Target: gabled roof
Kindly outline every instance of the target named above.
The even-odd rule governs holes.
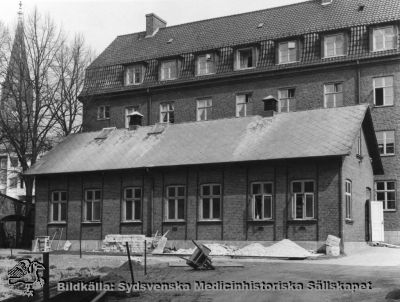
[[[373,134],[373,127],[370,119],[365,123],[365,118],[369,113],[369,106],[359,105],[329,109],[321,109],[281,114],[266,118],[256,116],[177,124],[162,126],[158,125],[141,127],[136,130],[116,129],[108,134],[106,139],[96,139],[100,131],[70,135],[52,150],[41,158],[26,174],[31,175],[101,171],[155,167],[177,166],[285,159],[337,156],[342,156],[350,153],[362,126]],[[374,172],[382,172],[382,166],[378,151],[370,152],[373,148],[377,149],[376,137],[370,135],[369,145],[370,155],[373,159]]]
[[[89,68],[117,65],[191,52],[228,46],[268,39],[275,39],[315,32],[331,30],[359,25],[366,25],[400,20],[400,1],[394,0],[333,0],[333,4],[321,5],[319,0],[312,0],[291,5],[217,18],[162,28],[151,38],[145,38],[145,32],[140,32],[117,37],[93,62]],[[364,9],[359,11],[359,4],[364,5]],[[259,23],[265,24],[258,29]],[[166,43],[172,38],[173,43]]]

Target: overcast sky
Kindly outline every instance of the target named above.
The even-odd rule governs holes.
[[[101,53],[112,41],[116,36],[145,30],[145,13],[155,13],[168,22],[167,26],[174,25],[211,18],[246,12],[301,2],[302,0],[179,0],[102,0],[53,0],[49,1],[37,0],[23,0],[23,13],[29,13],[36,6],[40,12],[50,14],[57,24],[62,24],[64,30],[72,34],[76,32],[83,34],[89,46],[93,48],[97,54]],[[0,20],[11,28],[16,24],[19,0],[0,0]]]

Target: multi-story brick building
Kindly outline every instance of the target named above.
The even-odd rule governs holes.
[[[386,241],[399,242],[400,216],[397,210],[397,160],[399,89],[399,38],[400,2],[387,0],[380,1],[312,0],[293,5],[167,27],[165,21],[153,14],[146,15],[146,31],[117,37],[87,70],[86,86],[80,97],[84,105],[83,128],[85,133],[70,137],[46,156],[29,173],[37,177],[37,235],[47,232],[59,223],[68,227],[67,237],[97,240],[109,232],[152,232],[171,228],[171,239],[268,240],[288,238],[300,241],[323,241],[330,232],[348,241],[364,241],[366,237],[365,202],[369,194],[383,203]],[[213,132],[205,132],[214,139],[216,146],[225,140],[223,135],[244,135],[233,130],[249,127],[256,115],[269,116],[276,105],[278,115],[268,119],[282,134],[273,141],[258,137],[260,146],[266,147],[265,140],[275,145],[282,155],[271,157],[272,150],[265,151],[265,157],[250,152],[238,159],[231,155],[238,147],[233,141],[220,159],[211,155],[219,152],[209,140],[207,146],[192,145],[208,127],[222,137],[212,136]],[[349,158],[338,152],[324,153],[316,142],[331,142],[330,148],[339,148],[335,136],[348,136],[337,128],[323,127],[324,118],[336,124],[344,117],[351,119],[354,112],[364,112],[355,116],[359,126],[343,124],[343,130],[350,134],[362,130],[366,154],[355,161],[356,135],[347,142]],[[160,150],[146,144],[153,138],[140,136],[143,130],[161,136]],[[306,142],[318,152],[305,152],[288,144],[289,140]],[[161,151],[175,152],[175,159],[188,150],[194,154],[181,160],[163,159]],[[371,134],[369,111],[358,104],[370,104],[376,135]],[[106,144],[107,139],[116,144],[114,149],[85,149]],[[125,140],[133,140],[136,132],[139,136],[134,145],[125,145],[125,151],[117,146]],[[296,196],[305,207],[301,218],[296,216]],[[299,137],[309,135],[298,140],[286,132],[283,119]],[[185,133],[189,138],[168,136],[170,132]],[[313,200],[307,217],[306,195]],[[376,137],[383,165],[383,175],[376,147]],[[233,132],[220,132],[221,125],[231,128]],[[181,148],[168,148],[167,139]],[[248,137],[249,148],[259,146]],[[312,131],[304,124],[302,119],[308,119]],[[292,125],[291,120],[299,122],[299,128]],[[114,130],[97,131],[110,127],[119,128]],[[353,202],[353,210],[344,206]],[[219,206],[212,208],[214,198]],[[67,154],[61,148],[71,148]],[[214,211],[219,214],[212,220]],[[203,211],[210,211],[206,218]],[[146,158],[151,153],[153,160]]]

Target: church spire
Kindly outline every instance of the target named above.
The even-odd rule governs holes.
[[[22,9],[22,1],[20,0],[19,5],[19,9],[17,15],[18,13],[18,21],[21,22],[22,22],[22,18],[23,14]]]

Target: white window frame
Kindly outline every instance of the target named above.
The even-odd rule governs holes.
[[[376,107],[393,106],[394,104],[394,87],[393,85],[394,81],[394,77],[392,76],[384,76],[382,77],[377,77],[373,78],[373,88],[374,106]],[[383,88],[383,104],[381,105],[376,105],[376,89],[380,89],[378,88]],[[386,94],[386,90],[387,88],[391,88],[392,94],[392,99],[391,103],[388,103],[387,101]],[[377,84],[376,83],[378,79],[383,79],[384,84],[381,86],[377,86]],[[388,78],[391,78],[392,85],[389,85],[386,83]]]
[[[173,185],[171,186],[167,186],[166,189],[165,211],[165,221],[185,221],[186,195],[186,187],[183,185]],[[173,201],[174,203],[174,218],[169,218],[169,201]],[[182,218],[178,218],[179,214],[178,207],[179,209],[179,201],[183,199],[183,213],[184,217]],[[175,195],[170,197],[169,192],[170,189],[174,189]],[[183,188],[183,195],[178,195],[179,191],[179,188]]]
[[[102,106],[98,106],[97,111],[97,120],[105,120],[110,119],[110,106],[106,105],[100,105]]]
[[[291,111],[291,107],[293,106],[296,99],[295,96],[295,88],[282,88],[278,90],[279,111],[280,112],[289,112]],[[289,95],[289,91],[293,91],[293,97],[290,97]],[[286,111],[282,111],[282,108],[286,108],[288,109]],[[285,103],[286,106],[283,107],[281,103]],[[283,96],[283,93],[285,92],[287,96]]]
[[[249,93],[237,93],[235,98],[236,104],[236,117],[246,117],[247,115],[247,105],[250,101],[251,97],[251,94]],[[244,114],[242,115],[240,115],[240,111],[239,109],[241,105],[244,107]],[[239,98],[243,96],[244,96],[244,101]]]
[[[298,41],[294,40],[290,41],[280,42],[278,45],[278,52],[279,64],[288,64],[298,62],[299,58],[298,57],[298,50],[299,44],[298,46]],[[287,55],[285,58],[282,51],[282,47],[287,44],[288,50]],[[295,59],[293,60],[290,59],[290,49],[294,49],[295,51]],[[295,45],[294,46],[294,47],[291,46]],[[283,60],[284,58],[285,60],[285,61]]]
[[[315,185],[315,181],[313,180],[292,180],[291,183],[292,205],[292,219],[295,220],[311,220],[315,219],[315,189],[316,191]],[[296,215],[296,199],[297,195],[302,195],[303,197],[303,202],[302,209],[303,217],[301,218],[297,218]],[[312,216],[307,216],[307,206],[306,208],[307,202],[307,196],[311,196],[312,198],[312,209],[313,211]],[[307,182],[312,182],[313,186],[314,192],[305,192],[305,183]],[[293,190],[293,184],[297,182],[302,184],[301,185],[301,192],[294,193]]]
[[[138,111],[139,107],[140,106],[127,106],[129,107],[125,107],[125,128],[129,128],[130,114],[134,112],[134,111]]]
[[[67,218],[67,192],[65,191],[53,191],[51,192],[50,213],[50,222],[53,223],[65,223]],[[54,207],[57,207],[58,212],[58,216],[57,219],[54,219]],[[65,219],[62,219],[62,205],[65,205]],[[57,198],[54,197],[58,196],[57,197]]]
[[[324,36],[324,58],[330,58],[344,56],[346,55],[346,50],[345,45],[346,45],[345,41],[346,37],[344,33],[337,33],[339,34],[328,35]],[[328,39],[331,39],[329,38],[334,38],[333,45],[333,54],[331,55],[329,55],[328,50]],[[337,43],[337,37],[341,37],[342,39],[342,47],[341,49],[342,53],[338,53],[337,50],[338,50]]]
[[[213,184],[201,184],[200,188],[199,217],[200,215],[199,220],[202,221],[221,221],[222,219],[222,188],[221,184],[211,183]],[[209,210],[209,218],[204,218],[203,211],[203,199],[206,199],[205,198],[209,199],[210,203]],[[219,205],[220,217],[218,218],[214,217],[213,208],[213,204],[214,206],[215,199],[218,199]],[[210,188],[210,195],[203,195],[203,187],[207,186],[211,187]],[[213,187],[215,186],[219,186],[219,190],[220,194],[218,195],[214,195],[213,192]]]
[[[83,218],[84,216],[84,222],[101,222],[101,218],[102,214],[101,211],[101,207],[102,193],[100,189],[87,189],[85,190],[84,207],[84,213]],[[99,205],[99,219],[94,219],[94,215],[95,211],[94,212],[95,205]],[[91,220],[87,219],[88,209],[88,203],[92,204]],[[92,192],[92,199],[88,200],[88,191]],[[100,192],[100,198],[96,198],[96,192]]]
[[[196,117],[197,121],[205,121],[209,120],[209,117],[211,117],[212,111],[212,99],[210,98],[206,98],[202,99],[198,99],[196,103]],[[201,109],[205,110],[205,119],[201,119],[200,110],[203,110]]]
[[[274,203],[273,196],[273,182],[252,182],[251,185],[251,198],[252,202],[251,209],[252,219],[255,220],[259,221],[266,220],[272,220],[273,218],[273,201]],[[256,198],[257,196],[261,196],[262,206],[261,211],[262,217],[257,218],[255,215]],[[271,216],[269,217],[264,217],[265,209],[265,202],[266,202],[265,198],[270,198],[270,210]],[[261,189],[260,193],[255,194],[253,188],[254,185],[259,185]],[[264,186],[266,185],[270,185],[271,187],[271,191],[269,194],[268,192],[264,192]]]
[[[161,62],[160,71],[160,80],[163,81],[174,80],[178,78],[178,67],[177,60],[173,59],[175,60],[169,60],[163,61]],[[164,66],[170,63],[174,64],[168,68],[167,68]],[[172,71],[174,67],[175,69],[175,76],[173,76]]]
[[[128,86],[135,85],[139,85],[143,83],[144,77],[144,66],[140,64],[134,64],[136,65],[131,65],[126,67],[125,76],[125,85]],[[138,68],[141,71],[137,72]],[[137,75],[139,72],[139,78]]]
[[[235,62],[234,67],[235,65],[235,70],[243,70],[252,69],[256,67],[257,63],[257,55],[256,48],[254,47],[247,47],[243,48],[237,49],[235,51]],[[240,57],[241,59],[241,53],[246,51],[250,51],[251,53],[252,62],[252,66],[248,67],[241,67],[241,62]]]
[[[212,53],[205,53],[207,54],[202,54],[197,56],[196,64],[197,68],[196,73],[197,76],[201,76],[206,75],[215,74],[215,55]],[[199,67],[201,66],[201,61],[204,57],[205,61],[204,63],[205,65],[205,70],[204,72],[200,72],[203,70]]]
[[[175,106],[174,102],[163,102],[161,103],[160,104],[160,123],[174,123],[175,121],[175,114],[174,110]],[[167,119],[167,121],[164,121],[163,118],[163,114],[165,114]],[[171,115],[172,117],[172,122],[171,119]],[[171,108],[172,106],[172,110]]]
[[[346,179],[345,184],[345,207],[346,211],[345,212],[345,219],[347,220],[351,220],[352,218],[352,181],[348,179]]]
[[[383,204],[383,210],[388,212],[392,212],[396,211],[397,207],[397,198],[396,185],[396,181],[392,180],[378,180],[380,181],[375,181],[375,199],[376,201],[380,201],[377,196],[379,192],[380,193],[384,193],[384,200],[382,200]],[[394,208],[389,209],[388,206],[388,194],[386,194],[390,192],[394,193]],[[378,190],[377,185],[379,183],[384,183],[384,189],[382,190]],[[389,183],[393,183],[394,185],[394,189],[387,189],[388,186],[386,185]]]
[[[336,82],[334,83],[328,83],[324,84],[324,108],[334,108],[338,107],[337,101],[338,95],[341,95],[342,97],[342,107],[344,104],[344,99],[343,82]],[[332,107],[328,107],[327,104],[327,97],[333,95],[334,106]],[[327,92],[328,90],[328,86],[333,86],[334,90],[334,92]],[[338,87],[341,87],[341,91],[338,90]]]
[[[374,28],[372,32],[372,51],[375,52],[390,50],[392,49],[396,49],[397,47],[396,42],[397,44],[396,29],[394,25],[389,25],[391,26],[386,26]],[[376,33],[381,32],[389,28],[391,28],[393,31],[393,37],[392,35],[393,42],[393,46],[394,47],[390,48],[386,45],[388,41],[388,35],[387,37],[384,33],[383,36],[383,46],[381,49],[377,49],[376,40]]]
[[[383,147],[383,153],[379,154],[382,156],[395,155],[395,131],[393,130],[386,130],[384,131],[376,131],[376,133],[378,144],[378,148],[379,146],[379,142],[382,141]],[[387,150],[388,139],[387,136],[388,133],[392,133],[393,135],[393,141],[388,143],[393,143],[393,153],[388,153]],[[378,134],[382,134],[382,139],[380,139],[378,138]]]
[[[7,170],[8,166],[8,160],[5,156],[4,158],[1,158],[0,161],[0,169],[5,170]]]
[[[125,187],[123,193],[123,197],[122,218],[122,222],[141,222],[142,216],[142,196],[143,192],[141,187]],[[127,219],[127,202],[132,202],[132,211],[131,215],[132,219]],[[136,203],[140,203],[140,212],[138,218],[135,217],[137,217],[136,208]],[[132,196],[128,198],[127,194],[128,190],[132,190]],[[140,197],[136,197],[136,190],[140,190]]]

